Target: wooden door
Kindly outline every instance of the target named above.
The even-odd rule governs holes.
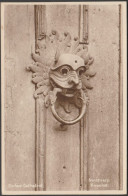
[[[8,5],[5,10],[8,14],[5,18],[5,71],[9,77],[5,76],[6,82],[6,101],[5,110],[6,114],[5,125],[5,143],[6,173],[5,177],[7,190],[13,190],[14,187],[8,187],[8,184],[14,184],[17,182],[21,184],[26,183],[37,184],[36,190],[59,191],[98,190],[117,190],[122,189],[122,161],[121,148],[122,140],[121,107],[122,95],[120,86],[122,73],[120,49],[120,25],[121,7],[118,5],[70,5],[65,5]],[[50,33],[52,29],[62,34],[66,31],[70,33],[72,37],[79,36],[81,44],[88,45],[89,51],[94,58],[94,62],[92,66],[96,72],[96,76],[91,79],[93,89],[88,90],[90,100],[86,114],[80,122],[63,128],[58,121],[56,121],[51,112],[50,108],[46,109],[44,105],[44,101],[41,97],[35,101],[33,97],[34,89],[34,85],[30,83],[31,78],[30,73],[24,69],[32,61],[31,56],[31,51],[34,45],[36,46],[38,39],[42,33]],[[73,107],[71,114],[65,114],[68,119],[73,118],[79,110]],[[34,186],[29,188],[21,186],[14,189],[17,190],[34,190]]]
[[[39,133],[39,138],[37,137],[38,152],[37,153],[37,182],[43,184],[43,190],[91,190],[100,189],[104,190],[111,189],[119,189],[120,185],[120,175],[119,160],[120,156],[119,141],[120,132],[119,117],[119,81],[120,77],[119,73],[120,67],[120,53],[119,33],[120,23],[119,22],[120,6],[90,6],[68,5],[48,5],[46,6],[35,6],[36,18],[36,38],[37,40],[41,33],[49,33],[53,30],[57,30],[62,35],[66,30],[74,37],[79,36],[82,45],[87,43],[91,54],[95,59],[93,68],[94,67],[97,73],[95,77],[91,80],[95,89],[89,90],[90,102],[87,113],[81,122],[71,126],[68,126],[65,131],[60,127],[60,123],[57,122],[52,115],[50,109],[47,110],[37,101],[37,110],[41,110],[38,119],[40,115],[40,120],[37,124],[37,136]],[[73,113],[67,115],[69,119],[74,114],[76,110],[74,109]]]

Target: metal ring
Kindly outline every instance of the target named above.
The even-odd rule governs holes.
[[[86,103],[87,102],[83,101],[81,112],[80,114],[76,119],[68,121],[61,118],[57,113],[55,109],[55,104],[54,106],[55,103],[51,105],[51,108],[53,116],[57,119],[56,120],[63,124],[72,125],[76,123],[81,120],[81,119],[84,115],[86,111]]]

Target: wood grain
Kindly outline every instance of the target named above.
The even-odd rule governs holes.
[[[78,123],[74,125],[63,128],[61,128],[60,124],[56,121],[52,115],[50,110],[48,110],[46,125],[46,190],[79,190],[80,182],[80,134],[80,124]],[[77,6],[70,6],[65,5],[61,6],[52,5],[50,6],[46,6],[47,29],[47,32],[49,32],[53,29],[57,30],[62,36],[65,31],[70,32],[72,36],[78,36],[79,17],[78,13],[79,7]],[[67,119],[70,119],[74,117],[76,112],[74,108],[73,111],[70,115],[66,114]],[[66,129],[65,131],[62,129]]]
[[[92,81],[94,88],[90,93],[89,116],[89,129],[88,164],[88,186],[89,190],[114,190],[119,189],[119,11],[118,6],[90,6],[89,11],[89,37],[90,49],[95,59],[94,65],[97,72],[96,77]],[[99,183],[90,181],[96,179],[108,179],[109,183],[103,182]]]
[[[5,71],[5,184],[6,190],[34,190],[34,187],[24,187],[30,184],[35,184],[35,102],[32,95],[34,90],[34,87],[30,80],[31,78],[30,73],[26,71],[26,67],[31,61],[31,45],[34,44],[34,14],[33,16],[34,7],[32,6],[10,5],[5,7],[5,32],[4,36],[5,44],[5,65],[4,63]],[[17,186],[14,185],[17,184]]]
[[[46,167],[45,163],[46,157],[46,110],[43,99],[41,96],[40,98],[36,100],[36,172],[36,186],[37,184],[36,190],[45,190],[46,179],[45,175]]]

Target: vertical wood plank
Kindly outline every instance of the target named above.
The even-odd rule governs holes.
[[[79,31],[80,43],[84,44],[82,43],[88,44],[88,7],[90,6],[86,5],[79,5]]]
[[[89,21],[88,18],[88,12],[89,6],[87,5],[83,5],[83,29],[84,27],[83,32],[83,40],[87,45],[88,43],[88,35],[89,37],[88,32]]]
[[[35,189],[35,187],[29,186],[30,184],[35,185],[35,107],[34,100],[32,95],[34,90],[33,84],[31,84],[30,79],[31,78],[30,73],[26,71],[26,67],[31,61],[31,45],[34,44],[34,7],[25,5],[5,5],[4,27],[5,55],[5,62],[4,66],[5,70],[5,115],[5,175],[5,186],[6,190],[26,190],[26,191]]]
[[[80,176],[80,169],[79,171],[80,163],[80,156],[79,158],[80,145],[79,140],[80,142],[79,133],[79,123],[75,125],[64,127],[67,130],[63,130],[60,125],[54,118],[51,113],[51,111],[49,111],[47,117],[47,125],[46,130],[47,134],[46,139],[47,144],[46,151],[46,189],[49,190],[79,190]],[[67,118],[70,119],[70,116]],[[72,115],[73,117],[73,112]]]
[[[119,97],[119,126],[120,130],[119,137],[119,143],[120,147],[119,152],[120,157],[119,164],[120,173],[119,174],[119,182],[120,190],[124,189],[123,188],[123,72],[122,55],[122,43],[123,35],[121,38],[122,32],[122,7],[123,6],[119,5],[119,94],[120,92]]]
[[[45,35],[46,31],[46,15],[45,11],[46,7],[45,5],[35,5],[34,8],[35,25],[35,47],[37,50],[37,42],[39,38],[40,40],[43,32]]]
[[[88,190],[88,163],[89,165],[88,160],[88,147],[89,139],[88,137],[89,133],[88,135],[89,127],[89,121],[88,123],[89,115],[89,106],[87,106],[87,109],[86,114],[83,120],[83,130],[84,128],[83,133],[83,190]]]
[[[89,25],[90,49],[95,59],[94,65],[97,72],[96,77],[92,81],[94,88],[90,93],[89,118],[89,140],[88,169],[88,186],[89,190],[114,190],[119,189],[119,10],[117,5],[110,6],[109,5],[105,6],[89,6]]]
[[[46,123],[45,119],[46,113],[46,109],[44,105],[44,100],[43,96],[40,96],[40,98],[36,100],[36,140],[36,161],[35,159],[36,165],[36,171],[35,169],[36,177],[36,191],[42,190],[42,191],[46,189],[46,176],[45,178],[46,168],[45,164],[46,156]],[[42,38],[41,37],[41,34],[46,32],[46,30],[45,7],[44,5],[36,5],[34,6],[35,20],[35,49],[37,49],[37,45],[38,39]]]
[[[46,114],[46,109],[44,105],[44,102],[42,97],[40,97],[36,102],[36,134],[36,172],[36,183],[37,185],[36,190],[40,190],[41,191],[45,190],[45,175],[46,167],[45,163],[46,155],[46,122],[45,118]]]
[[[50,110],[48,110],[46,128],[46,190],[79,190],[80,188],[80,132],[80,125],[78,122],[76,125],[68,126],[65,131],[61,128],[60,123],[57,122],[52,115]],[[46,7],[47,30],[48,34],[53,29],[58,31],[62,36],[65,31],[68,31],[73,36],[78,36],[79,16],[79,6],[63,5],[64,6],[58,5],[51,5]],[[65,115],[70,119],[77,111],[73,110],[75,113],[72,112],[70,115]]]
[[[80,190],[87,190],[87,180],[88,170],[87,166],[88,160],[88,126],[88,105],[87,108],[85,116],[81,119],[80,126]],[[89,24],[88,16],[88,12],[89,6],[87,5],[80,5],[79,8],[79,31],[80,43],[84,46],[86,44],[88,44],[88,22]]]

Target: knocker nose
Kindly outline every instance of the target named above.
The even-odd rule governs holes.
[[[76,73],[74,73],[74,75],[70,77],[70,79],[68,81],[69,84],[78,85],[79,83],[79,79]]]

